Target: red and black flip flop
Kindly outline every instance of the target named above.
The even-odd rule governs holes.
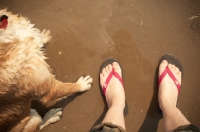
[[[117,72],[113,71],[115,70],[113,69],[108,76],[105,82],[102,91],[103,89],[104,96],[106,93],[106,89],[112,77],[115,76],[121,83],[123,87],[123,81],[121,76],[120,78],[120,76]],[[101,73],[103,69],[104,68],[110,64],[111,64],[112,66],[113,62],[117,62],[119,65],[119,63],[116,59],[112,58],[110,58],[106,60],[102,65],[100,69]],[[121,66],[120,67],[121,69]]]
[[[159,87],[159,86],[165,76],[168,74],[170,77],[174,82],[177,88],[178,92],[178,94],[180,94],[181,86],[181,84],[179,83],[174,75],[168,67],[168,65],[166,68],[159,77],[158,80],[158,89]],[[165,60],[169,63],[175,65],[180,70],[182,74],[181,75],[181,80],[183,77],[183,70],[182,66],[180,62],[177,58],[170,54],[165,54],[167,55],[164,55],[161,59],[159,63],[159,67],[160,65],[161,64],[163,60]]]
[[[114,71],[114,68],[110,73],[105,82],[103,86],[102,90],[105,96],[106,92],[106,89],[112,77],[114,76],[120,81],[123,86],[124,86],[123,81],[123,76],[121,77],[118,73]],[[111,64],[112,66],[113,62],[117,62],[119,65],[122,71],[122,68],[118,60],[114,58],[109,58],[105,60],[101,66],[100,70],[100,74],[102,72],[103,68],[104,68],[110,64]],[[126,115],[128,114],[128,106],[126,102],[125,101],[126,106],[125,104],[124,115]]]

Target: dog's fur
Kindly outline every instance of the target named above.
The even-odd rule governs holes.
[[[39,131],[46,126],[51,123],[58,121],[61,117],[62,111],[61,109],[52,109],[45,115],[43,119],[38,115],[36,111],[30,108],[31,100],[39,100],[44,103],[53,99],[63,98],[72,93],[85,91],[91,89],[92,78],[89,76],[84,77],[80,77],[76,83],[63,83],[55,79],[53,75],[50,73],[50,69],[48,65],[45,61],[45,57],[41,49],[45,44],[49,42],[51,38],[49,30],[45,30],[41,31],[33,27],[34,26],[28,19],[19,15],[14,15],[6,9],[2,9],[0,12],[0,16],[4,15],[8,16],[8,25],[6,29],[0,29],[0,131],[17,132],[25,131],[26,132]]]

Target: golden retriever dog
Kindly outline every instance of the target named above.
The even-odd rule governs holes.
[[[42,32],[38,29],[33,27],[35,26],[26,18],[19,15],[14,15],[6,9],[1,9],[0,12],[1,21],[0,24],[0,132],[33,132],[39,131],[49,124],[57,121],[61,119],[62,112],[61,108],[53,109],[46,113],[46,114],[42,120],[41,116],[35,110],[30,108],[31,102],[33,100],[38,100],[42,102],[47,102],[51,100],[56,99],[63,98],[70,94],[77,92],[82,92],[91,88],[92,78],[89,76],[84,77],[80,77],[76,83],[64,83],[57,80],[54,77],[50,72],[50,67],[45,61],[44,51],[40,49],[51,40],[50,31],[48,30],[43,30]]]

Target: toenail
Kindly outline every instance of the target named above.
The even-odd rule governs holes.
[[[167,64],[167,61],[165,60],[162,61],[163,64]]]

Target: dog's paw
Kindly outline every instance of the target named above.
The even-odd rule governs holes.
[[[45,114],[45,115],[43,119],[43,122],[48,122],[53,123],[59,120],[60,120],[62,113],[62,108],[55,108],[50,110]]]
[[[41,48],[44,48],[47,44],[47,43],[51,41],[51,37],[52,38],[50,34],[50,30],[48,30],[44,29],[41,33],[42,37],[42,42],[43,44]]]
[[[62,108],[55,108],[57,109],[52,109],[47,112],[44,117],[41,124],[40,129],[40,130],[44,128],[46,126],[52,123],[54,123],[60,120],[61,118],[62,112]]]
[[[86,76],[86,77],[81,76],[76,83],[80,85],[80,92],[85,91],[91,89],[91,83],[92,85],[93,80],[90,76]]]

